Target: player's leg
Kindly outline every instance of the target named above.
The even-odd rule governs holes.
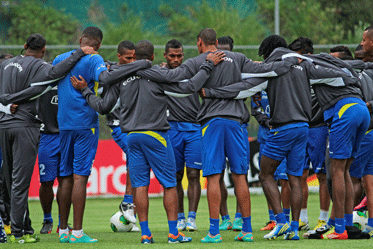
[[[56,179],[60,161],[60,156],[59,152],[60,144],[59,134],[41,134],[38,155],[39,173],[41,185],[39,191],[40,202],[42,207],[44,216],[43,225],[42,229],[40,231],[41,234],[48,234],[52,232],[53,226],[53,219],[51,214],[53,201],[54,197],[53,186],[55,178]]]
[[[186,137],[186,141],[184,153],[186,169],[187,169],[188,187],[188,193],[187,191],[189,206],[189,210],[187,222],[187,227],[186,227],[188,231],[193,231],[197,230],[196,221],[195,222],[199,202],[201,194],[200,173],[202,168],[201,139],[201,130],[196,131],[184,132]]]
[[[225,169],[221,174],[219,182],[221,195],[220,214],[222,218],[222,222],[219,226],[219,230],[228,230],[232,229],[233,224],[230,219],[230,217],[228,211],[227,203],[228,195],[227,187],[226,186],[224,180]]]
[[[88,179],[91,172],[93,162],[96,154],[98,143],[99,132],[98,128],[91,128],[93,129],[77,130],[75,131],[74,150],[73,175],[73,187],[71,197],[73,208],[73,214],[74,218],[72,234],[69,239],[69,243],[95,243],[99,241],[97,239],[93,239],[84,233],[83,228],[83,219],[86,201],[87,185]]]
[[[182,169],[178,171],[177,171],[176,175],[177,185],[176,190],[177,188],[177,192],[178,200],[177,198],[178,206],[178,216],[177,221],[178,219],[177,226],[178,230],[181,231],[185,230],[186,228],[186,222],[184,210],[184,191],[182,185],[182,181],[184,174],[184,167],[182,167]]]
[[[10,199],[8,190],[5,181],[3,169],[2,167],[0,170],[0,215],[4,224],[4,228],[7,235],[11,235],[10,216]]]
[[[200,241],[203,243],[219,243],[222,241],[219,229],[219,214],[221,201],[220,182],[220,176],[225,166],[225,157],[224,146],[225,120],[221,119],[212,119],[202,127],[202,166],[203,176],[207,178],[207,197],[209,209],[210,225],[209,234]]]
[[[286,164],[287,162],[286,157],[280,164],[277,168],[275,173],[274,175],[274,179],[280,183],[281,189],[281,199],[284,215],[285,213],[286,220],[289,224],[290,222],[290,193],[291,195],[290,186],[288,181],[288,177],[286,171]]]
[[[308,196],[309,191],[308,188],[307,180],[309,172],[309,170],[308,168],[303,170],[303,173],[301,177],[301,182],[302,194],[303,198],[302,201],[302,205],[300,215],[299,229],[302,230],[309,230],[308,212],[307,208]]]
[[[327,223],[329,215],[330,200],[330,196],[328,191],[326,173],[319,172],[318,174],[317,172],[317,176],[319,183],[319,190],[320,210],[320,214],[319,216],[318,223],[314,229],[315,230],[320,227],[323,226]]]
[[[240,124],[234,121],[230,121],[225,124],[226,129],[224,138],[225,140],[225,149],[230,165],[230,167],[234,184],[236,198],[239,205],[242,216],[242,229],[238,236],[234,237],[236,241],[253,242],[251,220],[251,204],[250,193],[247,180],[247,173],[249,169],[247,157],[248,155],[248,146],[249,146],[247,134],[243,130]]]
[[[366,227],[363,232],[366,233],[370,234],[371,238],[373,235],[373,189],[373,175],[371,174],[373,169],[373,163],[370,163],[370,165],[365,173],[369,173],[367,172],[370,171],[370,173],[365,175],[364,178],[364,180],[366,188],[367,202],[369,218],[368,219],[368,223]]]

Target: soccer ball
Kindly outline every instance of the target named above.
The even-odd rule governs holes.
[[[117,232],[130,232],[133,227],[133,223],[131,223],[127,220],[124,217],[120,211],[119,211],[113,215],[110,220],[110,224],[112,231]]]
[[[365,213],[358,211],[353,211],[353,222],[354,226],[357,226],[360,230],[364,230],[367,224],[368,219]]]

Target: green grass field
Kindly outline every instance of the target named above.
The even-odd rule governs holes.
[[[252,223],[254,239],[253,243],[234,242],[234,237],[239,233],[232,231],[222,231],[223,244],[201,244],[200,239],[205,236],[209,227],[208,218],[207,200],[206,197],[202,197],[197,215],[197,220],[198,232],[185,232],[185,234],[193,238],[193,242],[188,244],[167,244],[168,225],[165,212],[163,207],[162,198],[151,198],[150,202],[149,219],[149,225],[156,243],[149,246],[153,248],[229,248],[233,249],[238,248],[310,248],[314,249],[319,248],[371,248],[373,241],[367,240],[332,241],[326,240],[307,240],[302,237],[300,241],[286,241],[281,238],[271,241],[264,241],[263,236],[267,233],[258,231],[268,220],[268,212],[264,195],[252,195]],[[114,198],[88,199],[84,219],[84,231],[90,236],[99,240],[98,244],[81,244],[77,245],[69,244],[60,244],[58,241],[58,235],[55,231],[56,226],[58,222],[57,207],[57,202],[53,203],[53,216],[55,223],[54,232],[48,235],[40,235],[41,239],[40,243],[19,245],[11,244],[1,244],[0,248],[46,248],[50,249],[55,248],[71,248],[75,247],[84,248],[129,248],[146,247],[140,243],[141,233],[115,233],[110,230],[109,220],[111,215],[118,211],[118,207],[121,199]],[[43,217],[39,201],[29,201],[30,207],[31,217],[36,234],[39,234]],[[312,229],[316,224],[319,213],[319,206],[318,195],[314,194],[310,194],[309,199],[308,210],[310,222]],[[234,215],[235,207],[235,198],[231,195],[228,200],[231,219]]]

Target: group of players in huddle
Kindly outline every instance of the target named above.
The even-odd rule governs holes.
[[[155,243],[148,224],[150,168],[164,189],[164,201],[169,227],[168,243],[186,243],[192,240],[180,231],[196,231],[196,214],[201,193],[200,170],[207,179],[207,196],[210,220],[209,233],[201,239],[202,243],[222,243],[219,229],[240,231],[235,241],[253,242],[250,195],[246,176],[249,166],[249,148],[247,128],[250,114],[245,103],[246,98],[251,97],[252,114],[260,124],[258,139],[260,146],[260,178],[268,204],[270,220],[262,230],[271,230],[263,237],[269,240],[284,235],[285,240],[299,240],[299,230],[308,230],[307,206],[308,188],[306,180],[310,161],[320,183],[320,216],[316,228],[308,232],[307,236],[317,234],[328,239],[347,239],[354,206],[358,204],[364,187],[368,203],[369,219],[364,234],[373,235],[373,180],[371,118],[373,95],[373,65],[371,61],[373,53],[373,26],[365,29],[360,49],[354,53],[360,54],[359,60],[352,60],[343,47],[335,49],[332,55],[324,53],[313,55],[313,45],[310,39],[301,36],[289,45],[281,36],[272,35],[264,39],[258,51],[264,62],[254,62],[241,53],[232,52],[234,40],[228,36],[217,39],[214,29],[205,28],[197,35],[197,45],[200,55],[182,62],[184,57],[182,44],[173,38],[166,45],[164,55],[167,63],[152,67],[151,62],[154,58],[154,45],[146,39],[138,42],[122,41],[118,47],[118,62],[105,62],[97,53],[103,38],[101,30],[96,27],[87,27],[79,40],[80,48],[57,56],[50,65],[42,60],[45,50],[46,40],[39,34],[30,35],[25,45],[25,54],[3,61],[0,66],[0,144],[3,157],[2,174],[10,203],[10,217],[1,212],[6,229],[11,224],[9,241],[15,243],[33,243],[39,240],[31,226],[27,202],[28,191],[36,156],[39,155],[40,199],[44,214],[42,233],[51,233],[53,226],[51,211],[53,199],[53,182],[57,177],[59,184],[57,194],[59,213],[58,231],[60,243],[94,243],[99,241],[84,234],[82,226],[86,195],[86,186],[98,145],[98,114],[107,115],[107,124],[111,129],[113,138],[127,155],[127,176],[126,193],[119,207],[127,220],[136,224],[135,208],[141,230],[141,244]],[[227,208],[227,190],[222,180],[228,159],[237,199],[237,210],[234,222],[230,221]],[[181,184],[185,165],[189,183],[188,188],[189,212],[186,220],[183,207],[184,193]],[[73,228],[66,223],[73,203]],[[328,221],[330,196],[333,201],[332,212]],[[7,240],[4,230],[1,235],[3,243]],[[282,185],[281,194],[276,181]],[[219,227],[219,214],[223,221]],[[331,163],[325,163],[326,156]]]

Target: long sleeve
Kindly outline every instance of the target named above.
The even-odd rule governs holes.
[[[116,68],[112,70],[108,71],[109,70],[102,71],[99,75],[99,82],[103,85],[111,85],[127,78],[131,75],[135,74],[138,70],[143,69],[150,68],[151,66],[151,62],[146,60],[140,60],[132,63],[120,65],[116,66]]]
[[[17,93],[11,94],[6,94],[0,95],[0,101],[3,105],[7,105],[13,103],[19,103],[23,101],[26,101],[35,99],[39,97],[47,92],[52,89],[52,87],[48,85],[43,85],[39,86],[35,86],[29,87]]]
[[[115,84],[110,86],[105,94],[104,98],[102,99],[98,97],[87,87],[82,90],[82,94],[91,108],[92,108],[96,111],[102,115],[109,114],[113,109],[116,104],[119,97],[120,91],[119,84]]]
[[[30,83],[31,83],[31,86],[42,85],[50,84],[60,79],[66,75],[67,75],[79,60],[85,55],[82,49],[80,48],[79,48],[70,55],[69,57],[55,65],[54,66],[45,62],[41,60],[40,59],[41,63],[40,67],[35,75],[32,79]]]
[[[213,69],[214,69],[214,65],[212,61],[207,61],[202,64],[198,73],[190,79],[188,80],[184,80],[180,82],[173,84],[163,84],[164,92],[168,95],[175,97],[185,97],[197,92],[199,90],[200,90],[206,81],[210,76]]]

